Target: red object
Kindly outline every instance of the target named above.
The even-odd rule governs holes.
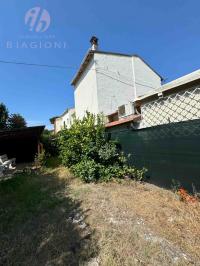
[[[122,124],[130,122],[136,122],[141,120],[141,115],[132,115],[128,116],[124,118],[119,119],[118,121],[114,121],[106,124],[105,127],[108,128]]]
[[[181,199],[182,200],[189,203],[193,203],[197,202],[197,199],[193,196],[189,195],[187,191],[183,188],[180,188],[178,191],[178,193]]]

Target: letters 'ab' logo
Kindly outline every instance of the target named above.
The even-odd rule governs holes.
[[[29,31],[42,32],[44,32],[49,28],[50,24],[50,17],[49,12],[45,9],[40,8],[42,7],[34,7],[27,11],[26,15],[25,16],[25,24],[29,27]]]

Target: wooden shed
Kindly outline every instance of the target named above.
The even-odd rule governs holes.
[[[16,162],[19,163],[26,162],[30,162],[34,161],[34,158],[36,154],[40,151],[41,144],[40,143],[40,138],[45,126],[38,126],[36,127],[30,127],[18,129],[10,130],[1,130],[0,133],[0,155],[7,154],[9,159],[10,158],[16,158]]]

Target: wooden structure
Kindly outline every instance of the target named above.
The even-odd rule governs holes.
[[[4,130],[0,131],[0,155],[7,154],[9,158],[16,158],[16,162],[18,163],[27,162],[33,162],[36,154],[41,152],[42,148],[42,146],[40,142],[40,138],[45,126],[38,126],[36,127],[30,127],[18,129],[10,130]]]

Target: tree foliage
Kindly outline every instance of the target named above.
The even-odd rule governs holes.
[[[14,129],[23,128],[27,126],[27,124],[24,118],[19,114],[11,114],[8,119],[8,128],[10,129]]]
[[[9,115],[9,111],[5,105],[6,104],[0,103],[0,130],[10,129],[21,128],[26,127],[26,123],[27,124],[24,118],[19,114],[13,114]]]
[[[102,116],[97,116],[87,113],[85,117],[81,120],[76,119],[70,129],[65,129],[60,132],[58,136],[58,142],[62,163],[73,171],[74,175],[82,179],[87,182],[102,180],[107,181],[115,177],[120,178],[127,176],[142,179],[144,172],[128,166],[126,158],[119,148],[119,144],[115,141],[109,140],[105,131],[104,121]]]
[[[0,130],[8,128],[7,127],[7,122],[9,114],[8,110],[5,105],[6,104],[0,103]]]

